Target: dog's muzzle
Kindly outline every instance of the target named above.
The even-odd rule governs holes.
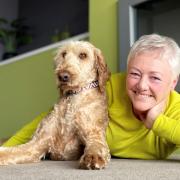
[[[60,73],[58,77],[61,82],[69,82],[70,78],[70,77],[69,73],[65,72],[61,73]]]

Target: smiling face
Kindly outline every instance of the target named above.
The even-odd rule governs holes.
[[[169,95],[171,90],[173,90],[175,86],[177,81],[173,76],[172,72],[167,60],[166,59],[162,59],[161,60],[159,51],[155,51],[151,52],[144,52],[137,55],[132,59],[129,61],[127,73],[126,86],[127,92],[132,103],[134,112],[145,112],[149,110],[156,105],[162,101],[168,98]]]

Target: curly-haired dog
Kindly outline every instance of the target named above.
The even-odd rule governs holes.
[[[71,42],[63,46],[59,49],[55,58],[55,72],[60,93],[60,100],[54,107],[52,111],[40,124],[32,138],[28,143],[10,148],[0,147],[0,165],[35,162],[39,161],[48,154],[51,160],[71,160],[80,159],[80,168],[89,169],[101,169],[105,167],[110,159],[109,150],[105,138],[105,131],[108,121],[107,105],[105,91],[105,84],[109,76],[109,72],[103,58],[101,51],[88,42],[78,41]]]

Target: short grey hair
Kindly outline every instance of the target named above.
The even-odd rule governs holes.
[[[160,52],[161,58],[163,58],[167,59],[173,73],[173,75],[178,76],[179,76],[180,72],[180,49],[177,43],[171,38],[166,36],[162,36],[157,34],[152,34],[148,35],[144,35],[139,38],[133,45],[130,50],[127,61],[127,65],[128,64],[130,60],[134,58],[140,53],[146,52],[150,52],[155,50],[159,50]]]

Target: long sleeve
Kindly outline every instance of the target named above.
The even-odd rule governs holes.
[[[180,96],[178,93],[174,92],[173,92],[171,96],[169,102],[170,100],[169,105],[166,112],[163,114],[159,115],[154,124],[152,129],[156,135],[160,136],[160,137],[164,138],[170,142],[177,145],[177,147],[180,147]]]

